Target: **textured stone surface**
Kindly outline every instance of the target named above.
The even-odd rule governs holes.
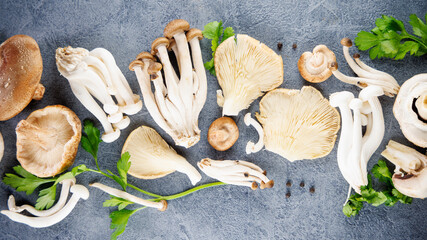
[[[134,74],[126,67],[140,51],[149,49],[151,41],[160,36],[165,25],[172,19],[183,18],[189,21],[192,27],[202,28],[209,21],[222,20],[226,26],[232,26],[237,33],[246,33],[261,41],[282,55],[285,69],[283,88],[300,88],[307,83],[300,77],[296,64],[301,52],[312,50],[316,44],[325,44],[336,53],[341,71],[349,75],[353,74],[345,62],[339,42],[342,37],[354,38],[359,31],[372,29],[376,18],[383,14],[388,14],[406,22],[411,12],[423,17],[427,8],[426,0],[396,1],[337,1],[204,1],[192,1],[188,2],[173,0],[139,2],[119,1],[24,1],[2,0],[0,4],[0,43],[15,34],[27,34],[36,39],[41,48],[44,66],[42,82],[46,87],[45,97],[41,101],[33,102],[21,113],[9,121],[0,122],[0,130],[5,138],[6,152],[0,166],[0,176],[12,171],[12,167],[18,164],[15,158],[15,127],[18,121],[25,118],[34,110],[53,104],[62,104],[74,110],[81,119],[93,118],[71,93],[66,79],[60,76],[56,68],[54,56],[56,48],[68,45],[90,49],[103,47],[111,51],[135,93],[141,93]],[[273,189],[253,191],[247,188],[232,186],[222,186],[201,191],[181,199],[170,201],[168,210],[162,213],[148,208],[133,215],[121,239],[363,239],[427,239],[427,201],[415,199],[412,205],[397,204],[394,208],[366,206],[357,217],[347,218],[342,213],[342,204],[346,197],[348,185],[340,174],[336,160],[336,148],[326,157],[313,161],[300,161],[291,163],[268,151],[263,151],[250,155],[244,155],[246,141],[254,136],[255,130],[244,126],[243,117],[246,111],[241,112],[235,119],[241,130],[241,136],[236,145],[226,152],[218,152],[209,146],[205,138],[209,124],[222,114],[216,103],[215,91],[219,88],[215,77],[208,76],[208,100],[200,116],[199,125],[202,131],[202,140],[192,149],[174,148],[194,165],[204,157],[219,159],[240,159],[252,161],[261,166],[276,183]],[[79,202],[76,209],[61,223],[46,229],[35,229],[10,221],[7,217],[0,215],[0,239],[108,239],[110,234],[108,215],[114,208],[102,208],[102,202],[109,196],[95,189],[90,189],[90,200]],[[153,127],[172,145],[172,140],[157,126],[145,109],[131,118],[131,124],[115,143],[100,145],[100,166],[104,169],[114,169],[123,143],[130,131],[143,124]],[[415,74],[427,72],[427,58],[407,57],[404,61],[381,60],[370,61],[367,52],[361,52],[362,59],[370,65],[390,73],[401,83]],[[172,194],[190,188],[191,184],[183,174],[175,173],[161,179],[144,181],[130,177],[130,182],[144,189],[161,194]],[[392,114],[393,98],[381,97],[386,123],[385,139],[369,163],[369,168],[376,162],[389,139],[408,144]],[[35,204],[36,194],[28,196],[0,183],[0,209],[6,209],[8,195],[14,193],[19,204],[27,203]],[[359,88],[340,82],[332,76],[327,82],[313,85],[326,96],[336,91],[347,90],[357,93]],[[89,182],[100,181],[111,186],[120,187],[113,182],[90,172],[78,176],[78,182],[87,186]],[[85,164],[94,168],[90,155],[80,149],[75,164]],[[205,60],[209,59],[210,43],[204,39],[202,46]],[[247,110],[253,113],[258,110],[258,100]],[[283,50],[277,51],[278,41],[283,42]],[[214,181],[204,175],[202,183]],[[314,194],[309,193],[310,186],[315,186],[316,190]],[[292,187],[286,187],[287,180],[292,180]],[[298,187],[301,181],[305,182],[305,188]],[[292,192],[290,198],[284,197],[288,191]],[[297,43],[297,48],[293,51],[292,43]]]

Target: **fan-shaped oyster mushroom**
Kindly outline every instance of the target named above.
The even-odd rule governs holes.
[[[335,54],[324,45],[317,45],[313,50],[313,52],[304,52],[301,56],[298,62],[298,68],[301,75],[304,79],[308,81],[313,83],[317,83],[322,82],[326,80],[332,75],[332,71],[329,68],[329,64],[336,61]]]
[[[0,46],[0,121],[5,121],[15,116],[19,113],[29,104],[32,99],[37,100],[41,100],[43,96],[45,89],[43,85],[39,83],[41,78],[43,67],[39,46],[35,40],[29,36],[25,35],[16,35],[3,42]]]
[[[291,161],[306,159],[313,159],[325,156],[331,151],[334,145],[340,125],[340,119],[339,114],[322,95],[319,91],[312,87],[306,86],[300,90],[278,89],[269,92],[260,100],[260,113],[256,113],[257,120],[263,125],[265,148],[270,151],[274,152]]]
[[[219,84],[222,90],[217,90],[217,101],[219,105],[223,107],[223,115],[236,115],[243,109],[247,109],[251,103],[265,92],[269,91],[281,85],[283,81],[283,64],[282,57],[278,55],[271,49],[257,40],[247,35],[238,34],[236,39],[234,36],[229,38],[219,45],[215,53],[215,69]]]
[[[43,109],[37,110],[30,114],[26,120],[21,120],[18,124],[16,129],[17,139],[17,159],[25,170],[39,177],[49,177],[54,176],[62,172],[72,165],[77,152],[79,143],[81,138],[81,122],[73,111],[64,106],[58,105],[50,106]]]

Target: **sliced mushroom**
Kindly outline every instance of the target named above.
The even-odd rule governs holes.
[[[263,148],[264,144],[264,134],[262,126],[254,119],[251,117],[251,113],[247,113],[244,118],[244,121],[247,127],[252,125],[256,130],[258,134],[259,139],[257,143],[255,144],[254,142],[250,141],[247,143],[246,148],[246,154],[255,153],[259,151]]]
[[[5,121],[15,116],[19,113],[29,104],[32,99],[37,100],[41,100],[45,90],[44,86],[40,83],[43,67],[42,59],[39,47],[36,41],[28,35],[16,35],[3,42],[0,46],[0,121]]]
[[[17,159],[25,170],[39,177],[49,177],[54,176],[62,172],[72,165],[77,152],[79,143],[81,138],[81,122],[74,112],[64,106],[58,105],[49,106],[31,113],[26,120],[21,120],[16,127],[17,141]]]
[[[228,117],[222,117],[217,119],[210,125],[207,136],[208,141],[210,145],[214,148],[219,151],[223,151],[227,150],[232,147],[239,137],[239,130],[235,122],[232,118]]]
[[[122,153],[128,152],[130,156],[131,165],[128,173],[135,177],[145,179],[153,179],[165,176],[175,171],[181,172],[187,175],[194,186],[201,178],[201,176],[197,170],[183,157],[177,154],[175,150],[170,147],[154,129],[145,126],[141,126],[132,132],[127,139],[122,149]]]
[[[393,108],[394,115],[397,120],[404,135],[407,139],[416,145],[425,148],[427,147],[427,122],[424,118],[424,115],[427,109],[426,99],[427,91],[427,73],[425,73],[416,75],[404,82],[400,89],[399,93],[396,98]]]
[[[251,103],[265,92],[269,91],[281,85],[283,81],[283,62],[282,57],[278,55],[271,49],[257,40],[247,35],[238,34],[236,38],[234,36],[227,39],[217,47],[215,54],[215,69],[218,81],[222,91],[217,91],[217,101],[223,108],[223,115],[236,115],[242,110],[248,108]]]
[[[268,150],[278,154],[290,161],[319,158],[325,156],[330,153],[334,145],[340,125],[340,121],[339,114],[336,109],[332,107],[319,91],[312,87],[306,86],[300,90],[278,89],[269,92],[260,100],[260,113],[256,113],[256,117],[263,127],[265,147]]]
[[[244,186],[249,187],[254,190],[257,189],[259,183],[261,189],[268,188],[272,188],[274,185],[274,180],[269,180],[266,176],[266,172],[256,165],[252,163],[246,161],[236,160],[214,160],[207,158],[200,161],[197,165],[205,174],[222,182],[229,184]]]
[[[304,79],[310,82],[315,83],[319,83],[324,81],[328,79],[332,74],[329,68],[329,64],[336,61],[335,54],[324,45],[317,45],[313,50],[313,52],[304,52],[301,56],[298,62],[298,68],[301,75]]]
[[[396,166],[394,174],[392,178],[393,184],[398,191],[408,196],[416,198],[427,198],[427,156],[418,152],[415,150],[402,144],[396,142],[391,139],[386,147],[386,148],[381,154],[390,161]]]

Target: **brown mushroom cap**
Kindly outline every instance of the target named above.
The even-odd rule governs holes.
[[[32,99],[40,100],[42,98],[44,91],[44,87],[39,83],[41,78],[43,67],[39,46],[35,40],[29,36],[23,35],[16,35],[3,42],[0,46],[0,121],[5,121],[15,116],[19,113],[29,104]]]
[[[169,42],[168,51],[171,51],[172,49],[176,44],[176,42],[174,38],[170,38],[172,39],[169,39]]]
[[[17,159],[25,170],[39,177],[49,177],[54,176],[62,172],[72,165],[77,152],[79,143],[81,138],[81,122],[74,112],[66,107],[61,105],[49,106],[43,109],[37,110],[30,114],[26,120],[21,120],[18,124],[16,129],[17,139]]]
[[[190,28],[190,26],[188,22],[182,19],[176,19],[168,23],[164,30],[164,36],[168,38],[173,38],[174,35],[181,32],[188,31]]]
[[[134,71],[134,67],[139,66],[142,68],[144,65],[144,63],[140,60],[139,59],[132,61],[129,65],[129,70]]]
[[[228,117],[222,117],[217,119],[210,125],[207,136],[209,144],[214,148],[219,151],[224,151],[232,147],[237,140],[239,136],[239,130],[236,124],[232,118]]]
[[[202,40],[203,38],[203,34],[201,30],[196,28],[191,28],[186,34],[187,41],[190,42],[194,37],[198,37],[199,40]]]
[[[145,59],[149,59],[153,61],[156,61],[155,57],[151,54],[152,53],[146,52],[144,52],[146,51],[139,53],[136,58],[136,60],[140,60],[143,61]]]
[[[351,47],[352,46],[352,42],[351,39],[347,38],[344,38],[340,41],[341,45],[348,47]]]
[[[313,52],[304,52],[301,56],[298,62],[298,68],[302,77],[306,80],[313,83],[317,83],[322,82],[329,78],[332,74],[332,72],[329,68],[331,62],[336,62],[335,54],[324,45],[317,45],[313,50]]]
[[[152,42],[151,47],[151,54],[154,55],[156,54],[158,50],[156,49],[160,46],[164,44],[167,49],[169,46],[169,40],[167,38],[163,37],[160,37],[156,39]]]
[[[157,62],[153,62],[149,65],[148,70],[148,74],[155,74],[160,71],[161,71],[162,67],[162,64],[161,64]]]

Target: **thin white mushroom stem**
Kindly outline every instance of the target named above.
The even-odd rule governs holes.
[[[354,53],[356,54],[353,54],[353,57],[356,62],[360,67],[366,71],[370,72],[375,74],[382,75],[384,79],[388,79],[389,81],[394,83],[398,85],[398,84],[394,77],[387,73],[382,71],[380,71],[371,67],[367,65],[361,60],[360,61],[360,56],[358,53]]]
[[[180,93],[177,82],[174,78],[174,70],[170,62],[166,46],[164,45],[159,45],[157,48],[157,55],[159,58],[163,66],[163,70],[164,72],[166,85],[168,92],[168,96],[174,104],[179,106],[183,106],[184,104],[181,98]]]
[[[70,214],[76,205],[79,199],[87,200],[89,196],[89,192],[87,188],[82,185],[76,184],[71,187],[70,192],[73,193],[71,197],[65,206],[60,210],[53,214],[48,216],[36,217],[31,217],[7,210],[3,210],[0,212],[8,217],[13,221],[23,223],[30,226],[34,228],[43,228],[51,226],[61,221]]]
[[[60,196],[56,204],[52,207],[47,210],[38,210],[32,206],[27,204],[20,206],[16,206],[15,199],[13,195],[10,195],[8,201],[8,209],[13,212],[21,212],[25,210],[32,214],[32,215],[41,217],[44,216],[49,216],[57,212],[63,208],[66,202],[69,193],[70,187],[74,185],[76,181],[77,180],[73,177],[72,179],[66,179],[60,182],[62,185]]]
[[[167,208],[167,204],[166,200],[162,200],[158,202],[149,201],[135,196],[121,190],[110,187],[100,183],[93,183],[89,186],[97,188],[107,193],[116,197],[122,198],[137,204],[157,209],[161,211],[165,211]]]
[[[256,130],[258,134],[259,138],[258,142],[255,144],[254,142],[250,141],[247,143],[246,148],[246,154],[255,153],[259,151],[263,148],[264,144],[264,139],[263,141],[264,135],[263,129],[262,127],[256,120],[251,117],[251,113],[247,113],[244,118],[244,121],[247,127],[252,125]]]
[[[197,106],[196,110],[198,119],[198,115],[203,107],[205,103],[207,95],[207,80],[206,71],[204,67],[201,51],[200,45],[200,41],[198,37],[194,37],[194,38],[190,40],[189,45],[190,43],[193,64],[199,81],[198,82],[198,90],[196,93],[196,100]]]
[[[87,67],[91,68],[98,73],[101,78],[106,86],[109,94],[111,95],[115,95],[118,93],[117,92],[113,85],[110,74],[106,66],[99,58],[94,56],[88,55],[89,56],[85,56],[82,60],[82,62],[84,62],[89,66]]]

